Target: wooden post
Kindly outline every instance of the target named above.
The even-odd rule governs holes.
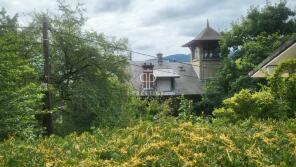
[[[51,135],[53,133],[52,116],[50,112],[52,104],[51,103],[51,95],[49,86],[50,82],[50,71],[49,52],[49,48],[48,29],[48,22],[46,18],[44,18],[42,29],[43,35],[43,46],[44,64],[44,82],[46,85],[46,90],[47,88],[45,95],[46,93],[45,102],[45,109],[49,112],[45,114],[43,118],[43,124],[46,128],[46,133],[47,135]]]

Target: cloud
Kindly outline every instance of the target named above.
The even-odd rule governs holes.
[[[95,8],[95,12],[110,12],[119,11],[123,11],[127,10],[130,6],[132,2],[132,0],[100,0],[96,2]]]
[[[196,17],[202,15],[206,13],[210,13],[212,8],[216,7],[214,6],[219,6],[223,1],[214,0],[214,1],[201,0],[197,1],[193,0],[181,1],[180,0],[176,1],[168,2],[168,4],[164,4],[163,8],[162,8],[158,10],[148,19],[142,20],[143,25],[148,25],[150,26],[155,24],[159,24],[163,22],[167,22],[174,21],[174,22],[190,18]]]
[[[87,11],[86,15],[89,19],[87,22],[85,29],[92,30],[104,33],[109,36],[124,37],[129,39],[131,49],[141,52],[153,55],[161,51],[166,55],[178,53],[189,54],[189,49],[180,47],[185,43],[193,39],[206,25],[206,20],[209,19],[211,26],[219,31],[225,31],[231,27],[231,22],[240,18],[247,13],[247,11],[251,5],[260,6],[265,5],[266,0],[185,0],[98,0],[65,0],[71,4],[84,3]],[[34,10],[41,11],[49,10],[54,11],[57,9],[55,1],[49,0],[0,0],[1,7],[5,7],[11,15],[16,13],[14,12],[23,13],[30,12]],[[296,9],[296,0],[288,0],[288,5],[292,10]],[[136,60],[148,59],[149,57],[138,55],[133,55]],[[20,19],[22,23],[26,24],[26,18],[21,15]],[[270,0],[271,3],[278,2],[278,0]]]

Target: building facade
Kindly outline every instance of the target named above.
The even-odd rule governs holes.
[[[129,71],[130,69],[131,78],[130,82],[136,93],[140,96],[159,96],[157,95],[166,96],[174,96],[187,95],[194,96],[202,94],[202,88],[201,83],[196,74],[191,64],[182,63],[171,61],[164,61],[162,55],[163,54],[158,54],[157,57],[159,58],[145,61],[131,61]]]
[[[213,78],[221,64],[221,55],[219,49],[219,42],[221,35],[217,31],[210,27],[208,21],[206,28],[198,34],[196,38],[183,45],[183,47],[188,47],[191,52],[191,63],[185,63],[179,62],[172,60],[164,60],[162,54],[157,54],[156,59],[144,61],[131,61],[130,63],[131,85],[139,96],[155,96],[159,95],[164,96],[178,96],[182,95],[189,96],[199,96],[203,93],[202,86],[203,81]]]

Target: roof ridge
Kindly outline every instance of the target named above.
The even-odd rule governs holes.
[[[267,57],[260,63],[251,71],[247,74],[250,76],[254,75],[257,71],[258,71],[270,61],[272,60],[283,52],[288,48],[294,44],[295,42],[296,44],[296,33],[294,33],[290,35],[286,41],[283,41],[279,48],[277,49],[271,54]]]

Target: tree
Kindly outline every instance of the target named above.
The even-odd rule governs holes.
[[[74,130],[79,131],[88,130],[91,126],[108,125],[114,125],[125,116],[123,114],[126,100],[128,99],[128,89],[125,85],[128,78],[126,71],[127,63],[127,53],[122,50],[127,49],[127,39],[116,40],[114,39],[109,40],[103,34],[99,34],[95,32],[83,31],[83,27],[86,21],[84,13],[83,7],[79,4],[74,8],[63,1],[58,1],[59,14],[55,15],[50,15],[43,13],[36,15],[32,25],[39,24],[45,16],[49,20],[51,36],[50,41],[50,47],[51,81],[50,86],[53,93],[53,105],[55,113],[55,119],[56,123],[55,129],[62,133],[66,133]]]
[[[258,82],[261,83],[266,84],[266,80],[253,80],[248,76],[248,72],[258,65],[262,61],[280,46],[282,42],[286,40],[291,34],[296,32],[295,12],[288,8],[285,2],[281,2],[274,5],[268,5],[261,9],[254,7],[250,9],[246,17],[244,17],[238,22],[234,22],[230,31],[225,33],[222,38],[220,44],[222,55],[224,59],[220,70],[217,74],[215,80],[209,81],[206,85],[205,93],[201,104],[206,112],[211,113],[214,107],[219,107],[222,103],[223,99],[230,97],[235,93],[244,88],[249,88],[253,90],[259,90]]]
[[[18,25],[17,19],[17,15],[11,17],[7,15],[5,10],[3,8],[0,13],[0,60],[0,134],[0,138],[4,138],[10,135],[14,135],[29,138],[41,131],[40,127],[37,125],[37,121],[35,115],[41,112],[42,106],[41,100],[43,96],[42,91],[38,82],[38,75],[32,64],[27,56],[29,49],[22,47],[26,44],[24,32],[17,29]]]

